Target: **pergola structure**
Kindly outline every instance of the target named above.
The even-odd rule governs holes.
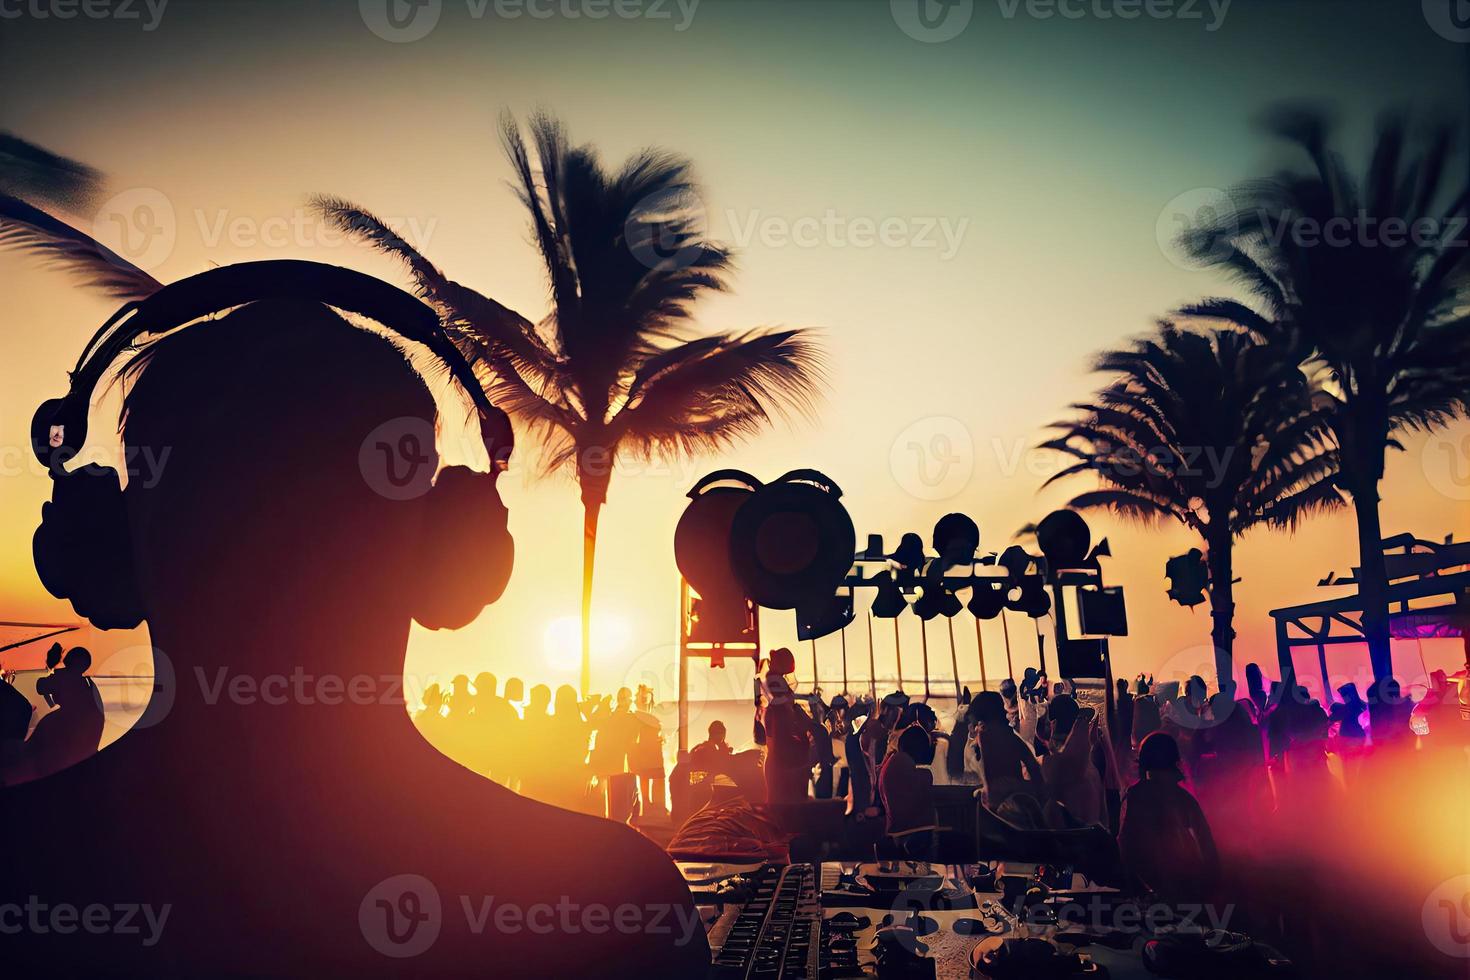
[[[1383,540],[1389,580],[1390,633],[1394,638],[1415,639],[1464,637],[1467,665],[1470,669],[1470,543],[1432,542],[1404,534]],[[1325,693],[1331,689],[1327,664],[1327,646],[1366,643],[1361,620],[1363,602],[1360,592],[1345,596],[1270,611],[1275,623],[1278,659],[1283,681],[1294,675],[1293,651],[1300,647],[1316,647]],[[1356,574],[1347,578],[1328,577],[1318,584],[1324,586],[1357,584]]]

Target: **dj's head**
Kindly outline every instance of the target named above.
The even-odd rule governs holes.
[[[435,402],[424,381],[389,339],[356,327],[320,303],[255,303],[219,319],[175,333],[149,347],[125,369],[130,382],[122,421],[125,456],[153,468],[130,479],[126,496],[140,588],[149,613],[188,610],[232,618],[244,609],[312,608],[336,617],[419,617],[430,625],[459,625],[474,616],[497,586],[475,578],[468,560],[457,561],[427,512],[439,486],[417,496],[398,495],[377,478],[394,466],[439,469],[434,441]],[[484,546],[507,541],[504,509],[495,500],[458,507],[464,536]],[[455,565],[473,578],[438,574]]]
[[[410,617],[431,628],[463,625],[500,594],[509,576],[513,550],[495,480],[513,445],[507,419],[487,401],[470,366],[442,330],[434,310],[396,287],[347,269],[282,259],[222,267],[173,284],[117,312],[84,349],[65,393],[40,405],[31,424],[32,448],[52,479],[53,491],[32,544],[37,570],[45,587],[101,628],[131,628],[146,619],[155,636],[206,624],[241,646],[240,629],[287,631],[325,645],[332,634],[322,624],[384,627],[379,635],[399,635]],[[402,351],[417,350],[435,378],[452,375],[458,412],[443,424],[469,426],[468,398],[492,462],[489,474],[458,466],[440,470],[435,434],[440,421],[429,387]],[[126,391],[121,427],[128,480],[110,468],[88,463],[88,409],[101,379],[117,370]],[[338,308],[365,318],[363,327],[346,322]]]

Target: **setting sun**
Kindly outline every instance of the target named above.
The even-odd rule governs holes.
[[[556,618],[548,623],[543,633],[543,653],[547,664],[558,671],[576,671],[580,662],[580,618],[574,614]],[[593,615],[592,630],[592,654],[594,658],[617,658],[628,650],[632,635],[631,625],[625,616],[599,613]]]

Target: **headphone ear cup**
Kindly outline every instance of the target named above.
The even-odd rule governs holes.
[[[137,583],[125,505],[119,475],[111,468],[89,465],[55,479],[52,501],[43,504],[41,522],[33,537],[33,560],[42,583],[53,596],[69,600],[75,611],[101,629],[129,629],[138,626],[146,616]]]
[[[457,629],[474,620],[485,607],[500,598],[508,584],[514,563],[514,541],[508,530],[508,511],[497,492],[496,475],[477,472],[461,465],[442,469],[430,491],[424,496],[416,593],[413,600],[413,619],[429,629]]]

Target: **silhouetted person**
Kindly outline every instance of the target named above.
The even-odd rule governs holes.
[[[863,727],[860,740],[863,751],[867,758],[875,796],[877,795],[877,777],[898,729],[899,721],[908,702],[907,696],[901,692],[891,692],[881,700],[878,712]]]
[[[445,703],[448,709],[447,716],[453,724],[466,720],[471,716],[473,708],[473,698],[469,675],[459,674],[453,677],[449,693]]]
[[[1378,746],[1391,747],[1411,734],[1409,721],[1413,708],[1413,703],[1403,696],[1398,680],[1390,677],[1380,682],[1376,681],[1369,687],[1368,698],[1371,713],[1370,722],[1373,743]]]
[[[443,749],[454,759],[473,766],[475,751],[473,725],[473,693],[468,675],[458,674],[452,678],[449,689],[444,696],[444,719],[447,742]]]
[[[550,750],[550,719],[551,691],[547,685],[537,684],[531,687],[516,742],[506,748],[516,758],[521,776],[519,792],[534,799],[549,802],[552,780]]]
[[[1136,696],[1134,701],[1132,733],[1132,743],[1138,747],[1148,735],[1162,728],[1162,716],[1156,695],[1145,693]]]
[[[1080,825],[1102,825],[1106,815],[1103,782],[1092,761],[1091,751],[1095,730],[1095,712],[1090,708],[1080,708],[1073,696],[1064,694],[1052,698],[1047,713],[1049,727],[1048,754],[1040,762],[1049,797],[1066,809],[1066,816]]]
[[[827,769],[831,774],[830,781],[832,792],[828,795],[840,799],[847,799],[850,791],[850,771],[847,761],[847,743],[852,730],[848,715],[849,707],[846,697],[839,695],[833,699],[823,723],[829,735],[831,766]]]
[[[825,735],[797,700],[787,675],[794,672],[794,661],[789,650],[782,648],[772,652],[765,682],[770,699],[762,715],[767,740],[764,770],[768,801],[772,803],[790,803],[806,799],[811,776],[814,739]]]
[[[523,743],[523,712],[526,697],[524,683],[520,678],[512,677],[505,682],[503,699],[510,712],[505,717],[506,728],[502,736],[503,749],[500,758],[501,779],[507,787],[520,792],[526,761],[523,751],[519,748]]]
[[[632,816],[637,790],[636,778],[629,772],[628,761],[636,741],[638,723],[632,712],[632,692],[626,687],[618,689],[616,703],[605,697],[592,718],[595,735],[591,756],[591,767],[603,790],[607,817],[618,822],[625,822]]]
[[[999,692],[1003,700],[1009,723],[1013,729],[1017,729],[1020,723],[1019,712],[1019,696],[1016,682],[1011,678],[1007,677],[1000,682]]]
[[[1340,687],[1338,691],[1341,701],[1333,704],[1329,712],[1329,721],[1338,725],[1338,734],[1341,739],[1361,740],[1366,737],[1366,732],[1361,723],[1360,716],[1367,710],[1367,706],[1360,695],[1355,684],[1349,683]]]
[[[62,666],[46,677],[46,697],[56,707],[40,718],[25,745],[21,765],[26,778],[37,779],[60,771],[85,760],[97,752],[105,725],[105,714],[100,695],[94,683],[86,674],[92,663],[90,651],[78,646],[67,652]]]
[[[670,822],[673,828],[677,831],[694,811],[693,802],[695,792],[691,762],[692,750],[679,749],[676,754],[676,762],[669,775]]]
[[[944,767],[948,783],[959,784],[964,782],[966,775],[965,761],[967,752],[971,747],[972,727],[979,723],[973,698],[966,700],[962,710],[958,710],[949,735],[945,750]]]
[[[475,694],[473,714],[471,719],[472,757],[478,761],[477,768],[483,775],[505,782],[507,761],[516,749],[510,741],[517,718],[515,709],[497,693],[497,678],[490,672],[481,672],[474,679]]]
[[[1247,693],[1249,698],[1255,706],[1258,718],[1265,717],[1269,704],[1269,697],[1265,687],[1263,674],[1259,665],[1253,662],[1247,664],[1245,670],[1247,685]]]
[[[555,692],[554,707],[548,728],[548,801],[569,809],[585,810],[589,777],[586,763],[591,729],[583,714],[576,690],[568,685],[561,685]]]
[[[981,691],[970,706],[978,727],[975,741],[983,774],[982,800],[989,809],[998,810],[1012,795],[1021,794],[1035,796],[1045,795],[1041,768],[1030,747],[1008,723],[1003,700],[998,693]]]
[[[900,732],[895,751],[884,761],[879,781],[886,817],[885,829],[888,836],[899,838],[899,846],[906,856],[925,860],[932,849],[933,833],[923,833],[920,828],[932,828],[936,822],[932,772],[927,768],[934,760],[934,746],[929,734],[917,725],[911,725]]]
[[[438,628],[464,626],[504,589],[510,542],[493,477],[458,467],[443,469],[426,496],[382,492],[379,446],[413,451],[413,466],[438,467],[433,441],[397,439],[402,419],[432,433],[436,405],[426,385],[397,346],[316,303],[273,301],[252,304],[158,340],[128,389],[123,441],[127,452],[169,453],[156,479],[127,481],[127,519],[151,641],[174,668],[167,698],[156,693],[140,724],[102,752],[51,777],[5,790],[0,805],[0,840],[26,843],[6,850],[0,906],[43,895],[49,904],[149,907],[130,920],[138,932],[90,929],[2,937],[7,976],[355,976],[480,976],[496,969],[549,977],[623,974],[631,963],[647,976],[689,977],[707,970],[710,954],[697,922],[688,938],[678,920],[694,913],[688,889],[667,855],[633,830],[518,797],[444,756],[415,731],[401,692],[411,621]],[[625,906],[670,908],[665,931],[639,928],[588,930],[584,915]],[[254,696],[252,683],[215,688],[215,676],[265,685],[300,670],[325,683],[282,699]],[[467,918],[459,896],[495,897],[489,922]],[[502,905],[525,910],[519,929],[496,926]],[[464,417],[456,396],[447,395],[446,422]]]
[[[445,697],[439,684],[431,683],[425,689],[422,696],[422,706],[414,717],[415,723],[425,739],[442,752],[447,752],[450,747],[449,727],[445,713]]]
[[[59,668],[63,655],[63,648],[61,643],[55,641],[48,649],[44,662],[46,673],[36,681],[36,690],[38,694],[49,708],[57,706],[52,691],[55,671]]]
[[[1165,732],[1156,732],[1145,738],[1139,749],[1139,781],[1129,789],[1124,801],[1118,838],[1123,860],[1128,870],[1154,892],[1172,901],[1200,901],[1208,898],[1218,872],[1219,860],[1209,823],[1195,798],[1180,785],[1183,778],[1177,742]]]
[[[1119,678],[1116,683],[1116,694],[1115,707],[1117,723],[1112,732],[1114,744],[1121,750],[1126,751],[1131,749],[1131,735],[1133,727],[1134,707],[1134,695],[1130,692],[1129,683],[1126,678]]]
[[[525,690],[524,683],[519,677],[511,677],[506,682],[504,688],[504,699],[516,714],[519,719],[521,712],[525,698]]]
[[[655,706],[652,689],[640,684],[637,694],[635,717],[637,721],[635,741],[629,755],[630,768],[634,776],[636,792],[639,798],[640,814],[645,817],[666,812],[665,780],[666,776],[661,725],[653,710]]]
[[[727,728],[721,720],[713,720],[707,728],[707,740],[695,746],[696,751],[713,753],[717,758],[730,756],[733,750],[727,741]]]
[[[0,675],[0,787],[20,780],[24,744],[35,708],[26,696],[14,687],[7,676]]]
[[[1044,686],[1044,680],[1036,668],[1027,667],[1024,672],[1019,688],[1019,694],[1022,699],[1027,699],[1032,697],[1039,683]]]

